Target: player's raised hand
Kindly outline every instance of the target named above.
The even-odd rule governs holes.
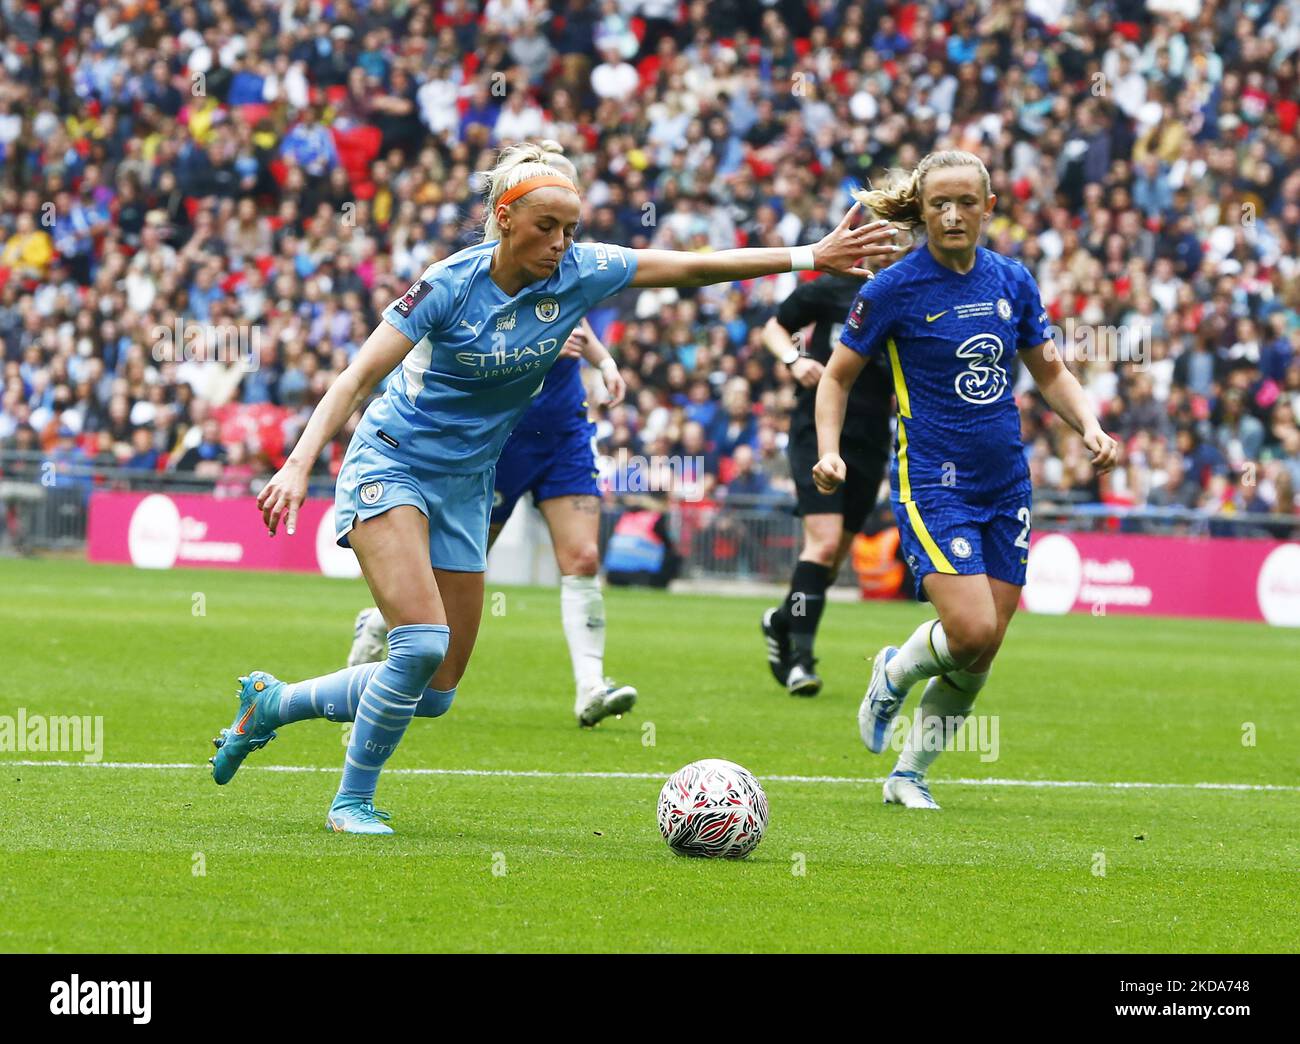
[[[1092,455],[1091,463],[1097,474],[1104,474],[1112,470],[1118,462],[1119,456],[1119,445],[1115,440],[1099,428],[1089,432],[1083,436],[1084,445]]]
[[[827,494],[832,493],[846,480],[846,466],[840,455],[836,453],[827,453],[822,456],[813,469],[813,476],[815,484],[820,492]]]
[[[854,223],[861,205],[855,202],[836,227],[813,247],[815,268],[819,271],[861,278],[870,278],[873,273],[857,264],[865,257],[893,257],[901,248],[894,242],[898,230],[887,220],[878,220],[854,228]]]
[[[281,521],[285,521],[286,533],[291,536],[295,532],[298,510],[306,498],[307,488],[307,475],[305,469],[288,460],[260,492],[257,501],[270,535],[274,536]]]

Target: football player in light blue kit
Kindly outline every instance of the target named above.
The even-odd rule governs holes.
[[[401,363],[402,369],[367,409],[347,450],[336,486],[335,518],[339,543],[354,549],[371,593],[389,626],[387,658],[290,685],[258,670],[242,679],[236,720],[218,736],[212,772],[219,785],[230,781],[247,754],[273,739],[275,727],[305,718],[354,716],[340,787],[325,821],[332,831],[368,834],[392,833],[373,803],[380,771],[416,714],[433,717],[448,710],[473,649],[482,612],[488,527],[495,465],[502,446],[573,330],[592,306],[626,287],[701,286],[806,268],[860,275],[862,258],[896,252],[887,222],[853,228],[856,204],[833,231],[812,247],[725,250],[709,254],[573,243],[582,201],[573,181],[550,164],[541,145],[522,144],[506,149],[487,176],[486,241],[430,266],[407,292],[384,311],[382,321],[318,404],[291,455],[257,499],[271,536],[282,522],[292,536],[312,463],[381,379]]]
[[[855,194],[860,202],[882,217],[926,228],[927,245],[879,274],[859,291],[818,388],[816,414],[820,459],[813,472],[819,488],[832,492],[845,478],[839,445],[848,392],[870,355],[885,352],[893,375],[897,412],[891,498],[905,554],[916,578],[918,598],[934,603],[939,619],[924,622],[900,648],[887,646],[877,655],[858,719],[863,742],[876,754],[886,748],[895,719],[914,683],[929,678],[916,719],[884,788],[884,801],[912,808],[937,809],[924,774],[970,712],[1017,607],[1025,579],[1031,519],[1031,486],[1012,385],[1013,356],[1021,358],[1048,405],[1081,436],[1097,472],[1109,471],[1117,461],[1118,445],[1102,430],[1078,382],[1055,352],[1038,288],[1025,266],[977,245],[995,204],[986,168],[974,154],[949,150],[925,156],[911,176],[886,189]]]
[[[606,611],[598,574],[601,495],[597,481],[596,426],[589,418],[587,392],[581,371],[582,358],[599,369],[605,388],[605,405],[618,406],[627,388],[614,360],[585,319],[571,334],[541,389],[503,447],[496,470],[488,544],[490,550],[521,498],[530,493],[546,524],[560,575],[561,622],[570,654],[575,686],[574,716],[582,727],[592,727],[608,717],[623,715],[636,704],[637,688],[614,680],[605,675]],[[348,666],[383,658],[388,627],[377,607],[360,610],[354,623]]]
[[[627,388],[610,354],[585,319],[572,332],[544,382],[504,446],[496,468],[488,544],[490,550],[521,497],[530,492],[547,525],[560,575],[561,622],[570,654],[576,689],[574,714],[580,726],[591,727],[610,716],[622,715],[633,707],[639,694],[633,686],[616,682],[605,675],[606,610],[599,580],[600,491],[596,481],[595,425],[590,421],[580,359],[584,359],[600,370],[609,407],[620,404]],[[348,662],[349,667],[383,658],[388,627],[377,607],[360,610],[355,620]],[[550,164],[577,183],[577,171],[553,142],[542,142]]]

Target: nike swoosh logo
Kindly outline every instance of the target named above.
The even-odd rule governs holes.
[[[255,704],[250,706],[238,723],[236,725],[234,731],[237,735],[244,735],[246,731],[244,727],[254,713],[255,708]]]
[[[1020,564],[1027,564],[1028,559],[1026,558],[1028,557],[1022,557],[1020,560]]]
[[[926,318],[927,323],[932,322],[940,318],[947,313],[948,309],[932,315],[928,314],[927,313]]]

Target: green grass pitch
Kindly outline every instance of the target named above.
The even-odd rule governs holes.
[[[634,713],[586,732],[574,725],[569,667],[555,590],[491,589],[478,649],[449,716],[414,723],[389,767],[538,774],[390,774],[380,782],[379,805],[393,812],[394,838],[330,836],[323,823],[343,753],[343,726],[319,720],[288,726],[223,789],[208,776],[209,739],[232,718],[236,675],[256,666],[291,680],[341,666],[364,585],[313,577],[208,571],[150,572],[65,561],[0,561],[1,715],[103,715],[105,766],[25,765],[21,760],[81,761],[82,754],[0,751],[0,943],[4,951],[1293,951],[1300,947],[1300,781],[1299,634],[1260,625],[1089,617],[1018,617],[977,709],[999,719],[998,760],[949,752],[931,773],[939,814],[881,806],[879,782],[893,756],[872,757],[858,741],[855,715],[875,649],[902,639],[926,612],[916,605],[831,604],[818,650],[827,688],[816,700],[790,699],[770,681],[757,625],[762,601],[609,590],[609,670],[641,688]],[[766,839],[745,862],[688,860],[670,854],[655,828],[656,795],[666,774],[702,756],[735,759],[764,780],[773,812]],[[1173,787],[1032,787],[986,780],[1174,783]],[[1195,783],[1263,785],[1279,789],[1206,789]],[[269,772],[267,766],[317,767],[323,771]],[[191,767],[114,767],[127,762]]]

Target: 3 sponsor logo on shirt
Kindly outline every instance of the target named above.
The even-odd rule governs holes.
[[[983,405],[995,402],[1001,398],[1009,383],[1007,373],[1000,363],[1005,348],[1000,338],[990,333],[980,333],[969,338],[956,349],[957,357],[966,361],[967,365],[955,378],[954,387],[958,396],[967,402],[977,405]]]

